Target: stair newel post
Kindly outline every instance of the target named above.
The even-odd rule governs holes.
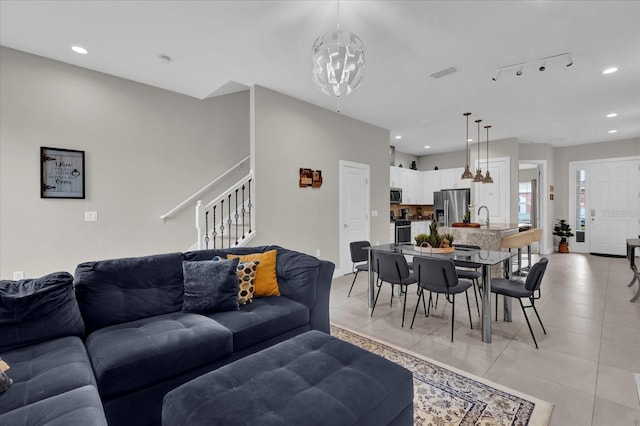
[[[249,179],[248,184],[248,204],[249,224],[249,233],[253,232],[252,231],[252,215],[251,217],[252,209],[251,189],[251,185],[252,179]]]
[[[228,216],[227,220],[228,232],[228,247],[231,247],[232,235],[232,229],[231,224],[232,226],[231,206],[231,193],[229,193],[228,198]]]
[[[220,228],[221,234],[220,232],[221,240],[221,248],[224,249],[224,232],[225,228],[224,221],[224,198],[223,198],[220,203],[221,203],[221,217]]]
[[[236,188],[235,193],[235,245],[239,244],[238,243],[238,232],[239,220],[238,205],[238,192],[239,190],[240,189]]]
[[[214,205],[213,208],[213,214],[212,231],[213,249],[216,249],[217,232],[216,227],[216,210],[217,206]]]
[[[243,232],[242,239],[246,238],[245,237],[245,231],[244,233],[245,227],[245,211],[246,213],[245,206],[245,185],[243,184],[241,190],[242,188],[242,202],[241,206],[242,220],[242,228]]]
[[[198,249],[202,249],[203,237],[203,212],[204,210],[202,201],[198,200],[196,205],[195,218],[195,224],[197,232],[197,245]],[[206,230],[205,235],[206,237]]]

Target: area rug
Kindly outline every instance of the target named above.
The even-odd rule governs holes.
[[[504,425],[523,426],[541,426],[548,425],[552,408],[552,404],[443,364],[420,355],[396,347],[386,342],[331,324],[331,335],[379,355],[412,371],[414,378],[414,425],[426,426],[457,425],[473,425],[500,426]]]

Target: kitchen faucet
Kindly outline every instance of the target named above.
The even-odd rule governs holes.
[[[487,217],[486,222],[487,228],[488,228],[490,224],[490,220],[489,218],[490,216],[488,207],[485,206],[485,205],[481,205],[478,210],[477,215],[479,215],[481,210],[484,208],[487,212]]]

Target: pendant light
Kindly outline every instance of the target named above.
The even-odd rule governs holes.
[[[480,165],[480,124],[482,120],[479,119],[474,121],[477,123],[478,135],[477,143],[478,149],[478,166],[476,170],[476,174],[474,178],[473,177],[473,182],[478,183],[482,183],[484,178],[483,177]]]
[[[463,174],[461,175],[461,179],[473,179],[473,175],[470,171],[469,166],[469,159],[470,155],[469,150],[469,143],[468,128],[469,116],[472,114],[469,112],[463,114],[466,118],[466,165]]]
[[[486,144],[487,158],[486,174],[482,181],[484,183],[495,183],[490,175],[488,163],[489,157],[489,129],[493,126],[489,125],[486,125],[488,126],[484,126],[486,130],[487,134]]]
[[[343,95],[348,95],[361,85],[364,76],[365,66],[365,57],[364,46],[361,40],[356,34],[340,29],[339,14],[339,0],[337,6],[337,24],[335,30],[330,30],[316,39],[312,48],[312,78],[317,88],[327,95],[339,98]]]

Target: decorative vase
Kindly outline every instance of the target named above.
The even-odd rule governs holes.
[[[558,252],[561,253],[569,253],[569,244],[567,243],[559,243]]]

